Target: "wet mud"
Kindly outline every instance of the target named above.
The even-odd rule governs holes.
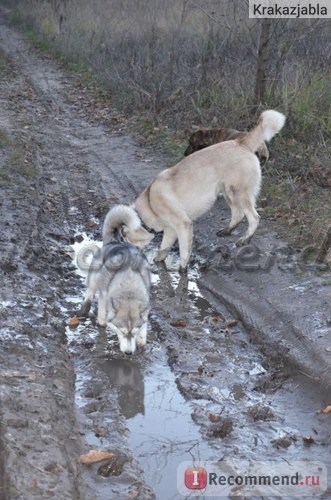
[[[330,331],[328,270],[305,264],[274,234],[263,217],[254,242],[258,249],[249,248],[241,255],[232,245],[236,238],[217,238],[216,232],[229,216],[222,199],[195,226],[194,253],[187,276],[178,274],[178,253],[175,247],[164,266],[153,264],[152,308],[147,346],[129,357],[120,353],[117,338],[111,332],[96,325],[95,307],[87,319],[79,318],[76,324],[70,321],[80,307],[85,289],[86,270],[77,267],[77,254],[82,248],[100,241],[102,221],[112,203],[130,203],[156,173],[167,166],[167,159],[154,151],[142,149],[126,131],[115,110],[97,107],[76,76],[68,74],[51,60],[31,49],[20,34],[10,29],[3,14],[0,18],[0,45],[7,58],[7,70],[1,79],[0,126],[8,138],[8,144],[0,150],[1,182],[1,250],[0,345],[0,498],[57,498],[88,499],[135,498],[168,500],[180,498],[177,488],[177,468],[183,461],[214,460],[231,457],[252,462],[260,460],[318,460],[330,468],[330,415],[321,412],[330,402]],[[85,465],[79,458],[90,450],[109,451],[112,457]],[[146,252],[151,263],[159,241],[158,236]],[[331,489],[320,498],[329,498]]]

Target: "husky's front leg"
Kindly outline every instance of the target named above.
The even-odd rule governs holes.
[[[146,345],[147,337],[147,320],[142,326],[140,329],[139,333],[138,333],[136,338],[136,342],[139,347],[142,347]]]
[[[107,324],[107,294],[105,291],[99,290],[98,305],[98,310],[97,321],[99,325],[100,326],[105,327]]]
[[[85,317],[87,317],[91,307],[93,299],[97,289],[97,282],[96,277],[94,273],[91,273],[88,278],[88,289],[85,296],[85,299],[78,313],[78,316]]]

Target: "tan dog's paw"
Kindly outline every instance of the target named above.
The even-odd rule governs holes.
[[[107,322],[105,321],[103,321],[97,320],[97,323],[99,327],[105,328],[107,326]]]
[[[225,236],[229,236],[231,234],[231,230],[228,229],[230,228],[224,228],[222,229],[218,231],[217,231],[216,235],[219,237]]]

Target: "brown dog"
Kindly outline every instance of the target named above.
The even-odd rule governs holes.
[[[215,144],[222,142],[244,137],[246,134],[246,132],[241,132],[234,129],[205,128],[201,128],[192,133],[189,139],[189,145],[185,151],[183,155],[187,156],[195,152]],[[256,154],[263,165],[268,161],[269,157],[269,152],[266,145],[263,141],[257,150]]]

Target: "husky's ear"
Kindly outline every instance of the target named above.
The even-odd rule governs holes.
[[[143,248],[154,238],[154,234],[150,233],[145,229],[141,227],[135,230],[130,230],[127,226],[123,226],[122,231],[123,234],[127,242],[128,242],[139,247],[139,248]]]

